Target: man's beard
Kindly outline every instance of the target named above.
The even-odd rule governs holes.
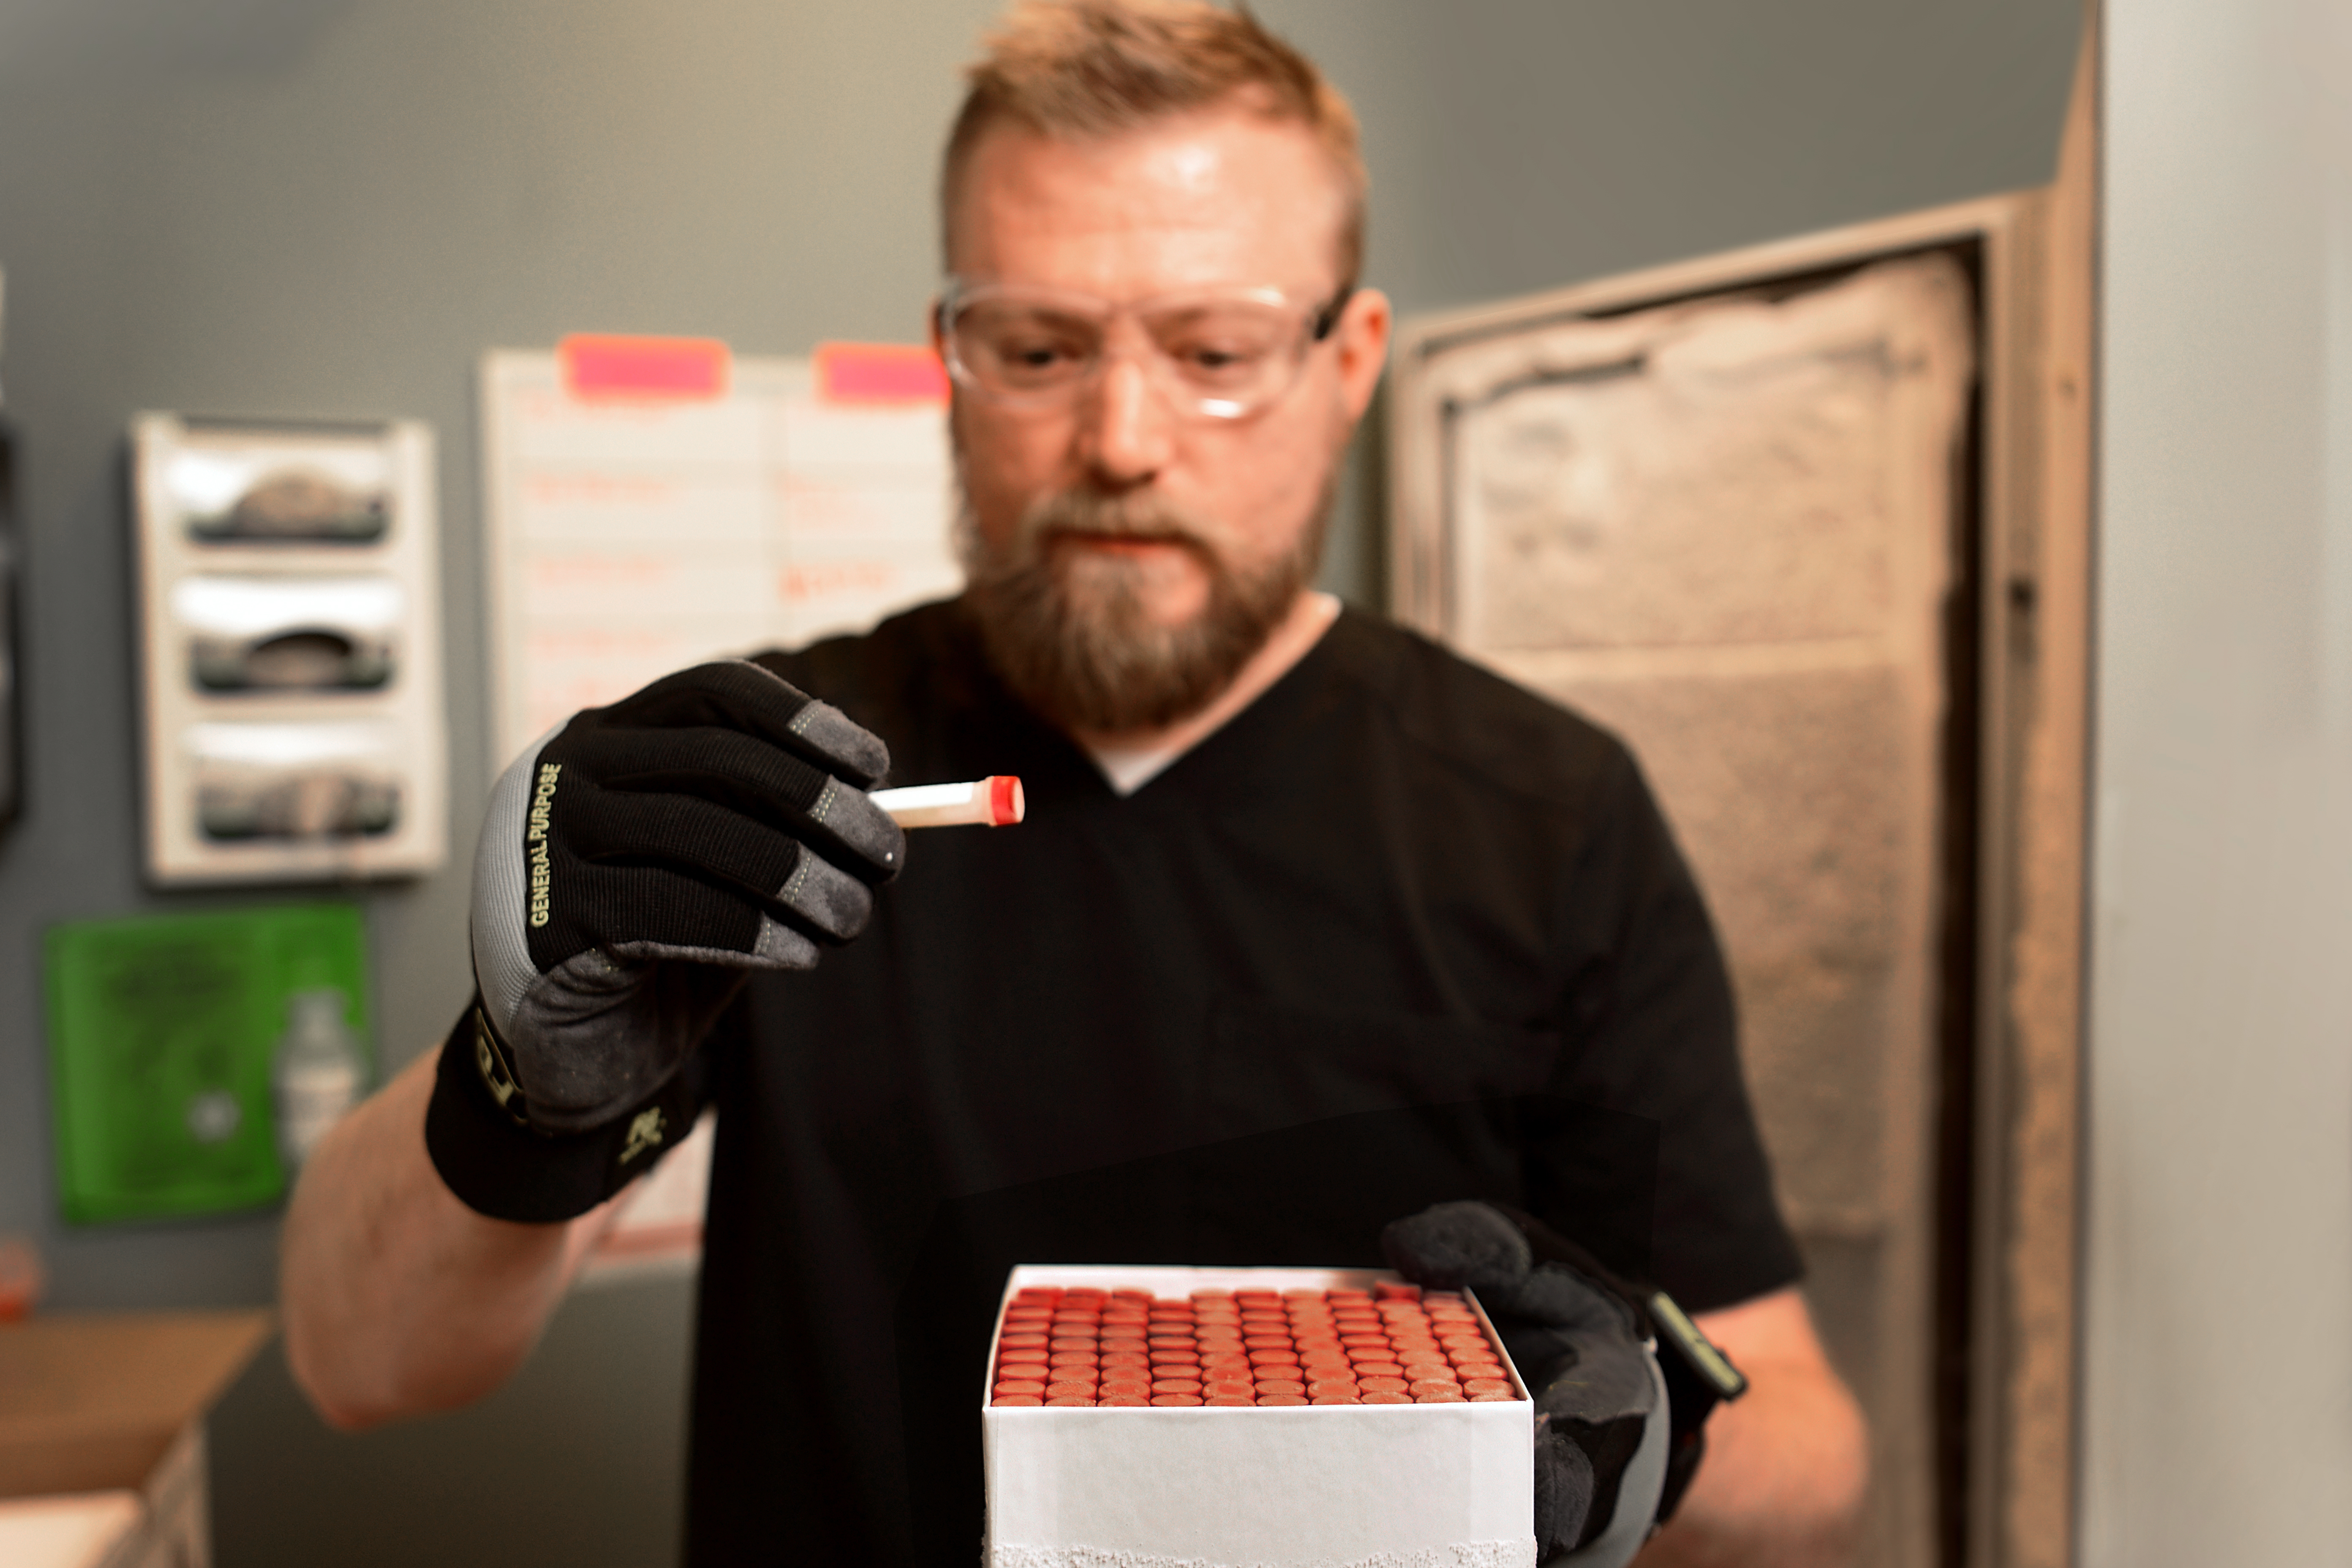
[[[1335,484],[1328,479],[1311,521],[1289,551],[1259,567],[1237,571],[1215,547],[1218,531],[1147,493],[1113,496],[1087,489],[1043,497],[1021,520],[1013,541],[1001,551],[982,539],[967,500],[956,524],[956,544],[969,577],[965,594],[992,666],[1017,695],[1067,730],[1113,734],[1156,729],[1197,713],[1222,694],[1289,612],[1319,563]],[[1116,552],[1090,549],[1066,537],[1074,534],[1165,542],[1188,552],[1208,577],[1208,603],[1190,622],[1165,627],[1150,619],[1136,589],[1146,566]]]

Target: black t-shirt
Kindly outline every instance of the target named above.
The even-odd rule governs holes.
[[[1008,1267],[1022,1262],[1378,1265],[1381,1225],[1441,1200],[1486,1196],[1528,1208],[1697,1311],[1748,1299],[1793,1281],[1799,1262],[1776,1208],[1737,1059],[1730,991],[1703,903],[1630,754],[1611,735],[1411,634],[1351,612],[1252,706],[1127,798],[1113,792],[1084,752],[1013,699],[990,673],[961,606],[944,603],[764,663],[886,739],[897,784],[1018,773],[1028,794],[1024,826],[919,832],[865,935],[810,973],[756,977],[721,1024],[709,1055],[719,1118],[701,1289],[689,1489],[690,1561],[969,1564],[982,1539],[979,1409],[991,1317]]]

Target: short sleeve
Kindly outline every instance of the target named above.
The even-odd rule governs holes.
[[[1654,1177],[1645,1274],[1690,1311],[1708,1310],[1742,1302],[1794,1283],[1802,1262],[1780,1211],[1740,1063],[1734,995],[1720,945],[1698,887],[1634,759],[1622,750],[1596,793],[1594,820],[1564,890],[1558,1024],[1563,1046],[1549,1090],[1559,1100],[1640,1118],[1654,1130]],[[1529,1190],[1538,1214],[1573,1202],[1556,1174],[1574,1164],[1572,1151],[1532,1151]]]

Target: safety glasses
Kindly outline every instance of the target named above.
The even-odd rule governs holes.
[[[1295,384],[1314,347],[1328,337],[1349,296],[1343,291],[1322,304],[1303,302],[1272,287],[1217,289],[1165,295],[1122,306],[1082,293],[1016,285],[975,283],[950,278],[937,309],[947,366],[956,382],[993,404],[1020,409],[1057,410],[1076,405],[1115,354],[1132,353],[1180,414],[1220,420],[1242,419],[1278,401]]]

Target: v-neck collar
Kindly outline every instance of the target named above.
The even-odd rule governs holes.
[[[1122,798],[1132,796],[1192,753],[1199,751],[1259,705],[1317,652],[1346,613],[1346,605],[1335,596],[1317,591],[1317,597],[1328,603],[1325,622],[1311,642],[1263,690],[1213,728],[1183,745],[1160,748],[1097,748],[1073,738],[1074,744],[1086,754],[1112,794]],[[1122,783],[1123,773],[1134,775],[1131,783]]]
[[[972,716],[982,729],[997,734],[968,765],[1004,768],[1017,759],[1035,807],[1049,795],[1067,793],[1066,798],[1115,802],[1166,799],[1171,794],[1170,782],[1214,772],[1217,759],[1234,752],[1251,756],[1266,744],[1266,734],[1296,724],[1298,712],[1328,676],[1341,647],[1358,644],[1364,616],[1345,603],[1307,652],[1251,701],[1127,795],[1114,789],[1087,749],[1019,698],[991,668],[967,605],[950,600],[952,638],[961,646],[956,660],[979,688],[971,695],[981,700]],[[965,724],[968,745],[981,739]],[[996,717],[982,720],[979,715],[992,709]]]
[[[1338,614],[1306,652],[1255,698],[1124,795],[1113,788],[1088,751],[1058,730],[1053,731],[1082,762],[1104,795],[1123,800],[1160,799],[1181,792],[1183,782],[1215,773],[1226,757],[1236,755],[1250,757],[1256,767],[1269,752],[1269,741],[1278,743],[1327,677],[1335,654],[1333,646],[1349,635],[1359,614],[1342,604]]]

